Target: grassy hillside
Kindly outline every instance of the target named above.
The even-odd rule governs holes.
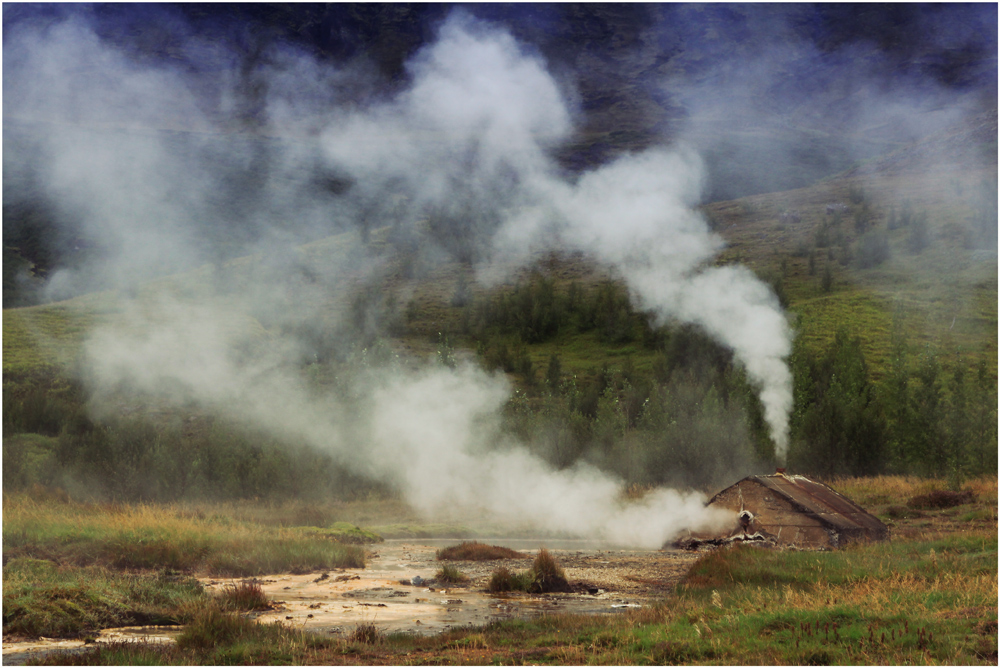
[[[51,439],[5,441],[5,459],[25,464],[11,480],[27,481],[27,470],[45,470],[41,463],[83,448],[55,438],[64,432],[91,433],[81,378],[82,345],[92,327],[150,327],[144,315],[164,299],[210,309],[214,323],[237,338],[243,360],[290,339],[302,347],[301,372],[320,384],[348,383],[342,367],[372,355],[393,355],[399,363],[468,358],[507,373],[519,392],[507,408],[506,427],[521,438],[555,438],[543,455],[558,467],[582,457],[641,485],[670,482],[672,470],[703,471],[702,457],[722,429],[744,455],[732,461],[741,468],[773,457],[756,397],[726,351],[681,328],[656,326],[653,318],[628,305],[627,290],[610,269],[579,255],[545,254],[492,288],[476,282],[472,266],[442,260],[436,249],[417,246],[391,228],[372,230],[362,253],[355,232],[220,263],[142,285],[128,292],[95,293],[63,302],[3,311],[4,424],[9,433],[38,433]],[[701,210],[727,245],[716,262],[746,264],[774,287],[796,332],[796,402],[792,423],[793,454],[798,464],[825,473],[878,473],[887,470],[903,473],[985,467],[996,443],[988,406],[997,380],[996,170],[950,159],[961,152],[991,150],[977,133],[937,137],[806,188],[707,204]],[[157,416],[164,434],[156,448],[217,449],[224,462],[233,436],[193,406],[191,419],[125,394],[115,400],[120,419]],[[259,475],[260,482],[202,480],[202,489],[231,489],[236,495],[267,493],[269,481],[281,478],[287,490],[319,476],[344,480],[311,459],[291,465],[287,452],[269,436],[242,434],[251,468],[265,452],[272,467],[293,466],[287,476]],[[844,346],[855,339],[865,362],[855,398],[837,399],[827,390],[851,355]],[[122,422],[102,434],[126,449],[132,427]],[[289,311],[278,316],[258,305],[257,291]],[[882,453],[872,462],[842,454],[857,447]],[[716,471],[696,479],[710,488],[731,472]],[[866,416],[862,423],[841,414],[845,409]]]
[[[970,360],[986,359],[995,379],[997,364],[997,253],[970,247],[965,239],[984,180],[995,179],[995,172],[978,171],[841,177],[807,188],[708,204],[703,209],[727,244],[718,262],[746,264],[779,287],[799,336],[807,346],[818,350],[832,340],[835,329],[843,325],[860,337],[875,379],[883,378],[889,360],[894,323],[901,327],[913,347],[933,346],[941,352],[947,366],[955,352]],[[3,311],[3,371],[8,381],[71,370],[87,331],[97,323],[112,323],[124,313],[126,303],[151,299],[161,290],[196,300],[222,272],[234,291],[252,282],[262,267],[262,256],[252,256],[147,284],[131,295],[100,293],[52,304]],[[459,348],[469,343],[456,335],[462,328],[463,308],[453,304],[456,291],[464,283],[473,301],[505,289],[503,285],[489,290],[475,283],[471,268],[454,262],[421,268],[419,261],[397,255],[376,280],[377,291],[391,296],[406,321],[391,334],[392,346],[418,355],[434,353],[441,333],[451,333],[451,343]],[[608,345],[590,333],[561,335],[543,344],[527,344],[528,354],[537,367],[558,352],[567,371],[582,371],[606,362],[615,366],[628,357],[638,368],[649,368],[654,352],[634,344]],[[926,212],[929,236],[927,247],[918,254],[908,248],[909,228],[888,231],[889,258],[876,267],[860,268],[855,257],[843,263],[844,254],[855,255],[860,236],[852,217],[865,206],[871,211],[872,228],[885,228],[892,207],[898,215],[907,204],[916,212]],[[540,256],[534,269],[553,281],[556,292],[565,292],[572,283],[588,288],[608,279],[608,272],[581,257]],[[304,267],[328,273],[342,264],[354,232],[303,245],[297,251]],[[347,270],[324,279],[344,287],[324,303],[310,305],[331,321],[350,306],[351,295],[359,290],[362,271]],[[842,234],[848,242],[817,246],[817,236],[835,220],[825,209],[836,202],[848,206],[833,234]],[[387,252],[387,229],[374,233],[371,245],[376,254]],[[261,323],[242,319],[233,326],[248,328],[267,328]],[[832,274],[832,288],[823,289],[823,273],[828,266]],[[780,214],[789,210],[799,215],[799,222],[783,221]]]
[[[983,182],[997,177],[985,170],[960,173],[848,176],[803,189],[711,204],[705,208],[720,225],[728,244],[722,260],[745,263],[764,275],[778,275],[800,336],[809,347],[817,348],[831,341],[837,326],[845,326],[861,337],[875,378],[881,378],[889,361],[893,323],[897,321],[914,347],[936,346],[946,358],[959,351],[966,359],[986,358],[995,377],[997,362],[997,256],[995,251],[968,247],[964,236],[975,213],[975,201]],[[889,257],[876,267],[860,268],[856,259],[859,234],[853,218],[867,202],[872,214],[871,228],[887,231]],[[908,201],[914,211],[926,212],[929,242],[919,254],[908,247],[911,228],[886,229],[891,207],[899,215]],[[847,203],[848,208],[835,230],[848,239],[847,254],[856,256],[843,265],[844,244],[816,245],[823,226],[834,227],[834,216],[826,213],[827,204]],[[834,280],[831,290],[823,290],[823,272],[829,266]],[[801,222],[781,222],[782,211],[795,211]],[[852,204],[851,194],[864,200]]]

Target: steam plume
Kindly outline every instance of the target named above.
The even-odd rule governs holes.
[[[575,113],[565,86],[508,34],[456,13],[408,66],[413,84],[393,98],[352,110],[336,106],[327,110],[316,145],[298,146],[273,159],[244,205],[247,225],[267,226],[269,217],[302,218],[312,230],[346,223],[392,225],[451,255],[474,260],[485,281],[528,261],[534,251],[549,248],[579,249],[617,267],[644,308],[654,309],[661,319],[695,323],[730,347],[759,388],[779,456],[784,456],[791,380],[783,361],[789,350],[789,330],[773,296],[747,269],[709,266],[721,243],[695,211],[703,178],[699,160],[691,151],[659,149],[630,155],[575,179],[565,176],[547,152],[570,134]],[[319,448],[355,471],[396,483],[415,506],[431,513],[456,506],[511,521],[640,545],[658,546],[682,529],[718,525],[727,515],[704,507],[701,495],[663,490],[625,508],[617,501],[620,482],[587,465],[554,472],[519,444],[502,441],[495,418],[510,390],[505,381],[468,366],[372,372],[350,397],[314,393],[290,367],[305,351],[281,334],[309,318],[334,331],[345,315],[316,315],[345,272],[362,281],[378,264],[356,245],[318,264],[303,251],[275,252],[265,249],[282,270],[230,268],[230,278],[137,303],[118,323],[96,329],[85,345],[87,375],[99,399],[127,387],[178,405],[192,402]],[[48,137],[45,189],[63,205],[83,211],[89,230],[117,254],[104,264],[124,272],[98,285],[128,285],[143,277],[151,247],[187,265],[204,261],[192,221],[213,216],[216,196],[227,184],[213,169],[204,144],[179,153],[154,136],[111,144],[75,131],[59,130]],[[120,118],[121,109],[101,111],[101,87],[115,90],[114,101],[141,99],[151,81],[160,92],[155,109],[139,105],[129,110],[151,124],[190,115],[194,126],[208,125],[177,75],[127,62],[79,25],[41,37],[27,52],[46,55],[25,63],[24,86],[39,69],[49,90],[88,95],[87,119]],[[266,98],[270,133],[316,126],[317,101],[335,102],[338,97],[318,88],[341,77],[314,75],[299,89],[287,83],[288,69]],[[105,69],[101,80],[59,87],[66,63],[60,57],[100,63]],[[24,97],[19,113],[68,114],[77,102],[52,95]],[[318,166],[354,185],[338,197],[306,187]],[[254,150],[234,149],[226,160],[254,164]],[[164,88],[176,88],[184,109],[172,109]],[[66,57],[48,48],[54,35],[63,40]],[[89,274],[82,270],[65,279],[80,282]],[[270,244],[282,234],[275,224]],[[86,268],[99,276],[102,265]]]
[[[417,212],[434,214],[451,209],[462,234],[476,233],[492,262],[481,266],[482,276],[495,278],[502,268],[525,262],[532,251],[549,247],[580,250],[618,268],[644,307],[655,310],[661,320],[674,319],[698,325],[732,350],[758,388],[779,459],[785,459],[792,378],[783,359],[790,353],[790,330],[775,296],[750,270],[734,267],[704,267],[723,244],[694,209],[701,194],[702,168],[697,156],[687,150],[656,149],[630,155],[584,175],[575,184],[562,177],[544,150],[546,144],[566,135],[569,112],[555,82],[536,59],[523,55],[510,37],[469,24],[469,19],[457,18],[445,25],[440,40],[421,54],[414,66],[413,89],[385,106],[349,117],[324,135],[324,147],[333,163],[370,182],[373,177],[406,189]]]

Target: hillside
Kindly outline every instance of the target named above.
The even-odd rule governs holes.
[[[205,299],[219,305],[212,314],[249,350],[265,350],[290,339],[306,346],[295,364],[325,384],[367,353],[417,369],[429,359],[466,359],[505,371],[535,411],[551,411],[551,360],[558,358],[557,378],[576,378],[578,409],[596,417],[605,388],[621,373],[646,396],[652,382],[673,382],[682,339],[675,328],[651,329],[650,319],[626,305],[617,324],[583,326],[566,306],[545,335],[525,338],[523,331],[479,323],[486,305],[504,303],[515,309],[518,299],[532,298],[537,318],[539,285],[547,285],[560,305],[572,293],[598,300],[603,286],[617,286],[611,294],[627,294],[613,270],[577,254],[546,254],[502,284],[491,287],[477,283],[469,265],[438,260],[394,240],[393,229],[372,230],[364,255],[358,255],[357,233],[349,232],[296,247],[277,263],[265,253],[146,283],[132,292],[111,291],[40,306],[5,310],[3,322],[5,412],[13,420],[39,391],[52,398],[57,423],[39,431],[58,435],[60,417],[86,396],[78,393],[83,344],[94,327],[149,327],[136,314],[165,300],[196,304]],[[702,210],[727,244],[717,262],[749,265],[779,292],[796,333],[796,344],[817,360],[825,355],[839,329],[859,339],[871,379],[888,394],[900,340],[907,354],[903,362],[915,389],[927,351],[933,353],[941,368],[940,393],[950,398],[956,364],[972,374],[980,361],[994,389],[997,376],[997,253],[976,247],[976,222],[983,213],[983,183],[995,183],[996,173],[987,167],[961,170],[856,169],[806,188],[708,204]],[[256,312],[244,293],[258,283],[287,294],[286,308],[302,314],[301,327],[294,331],[266,311]],[[144,414],[167,425],[180,408],[155,398],[118,397],[120,415]],[[887,250],[868,267],[859,263],[865,234],[859,230],[857,219],[886,238]],[[192,406],[179,412],[193,417],[187,434],[212,431],[212,408]],[[918,249],[912,242],[917,220],[926,221],[926,242]],[[708,349],[699,344],[688,353],[701,360]],[[828,205],[842,203],[845,210],[829,213]],[[926,149],[918,145],[904,150],[906,156]],[[899,165],[898,156],[889,155],[883,164]],[[912,221],[899,223],[905,208]]]

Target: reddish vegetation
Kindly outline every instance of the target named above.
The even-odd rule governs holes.
[[[907,501],[907,506],[913,509],[919,509],[923,510],[948,508],[960,505],[971,503],[974,501],[973,494],[967,490],[961,492],[957,492],[946,490],[935,490],[929,493],[915,496]]]
[[[504,559],[524,559],[526,555],[505,547],[489,545],[473,541],[471,542],[464,542],[456,546],[447,547],[437,551],[436,558],[440,560],[481,561]]]
[[[224,609],[242,611],[266,610],[271,608],[271,603],[259,583],[252,581],[244,581],[240,583],[225,587],[217,596]]]

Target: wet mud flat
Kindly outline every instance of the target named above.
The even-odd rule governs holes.
[[[476,626],[502,619],[535,616],[548,613],[611,614],[646,605],[667,595],[683,576],[698,555],[691,552],[617,549],[599,549],[582,542],[557,542],[558,547],[525,541],[479,541],[491,544],[502,544],[525,553],[525,558],[490,561],[436,561],[437,549],[458,541],[387,542],[374,547],[364,570],[347,569],[318,574],[276,576],[257,580],[276,608],[256,616],[261,622],[282,622],[308,631],[334,635],[349,634],[361,624],[373,624],[384,632],[436,633],[463,626]],[[485,590],[494,571],[502,565],[513,571],[529,570],[539,548],[544,546],[562,566],[573,591],[568,593],[530,594],[519,593],[491,594]],[[454,566],[470,580],[460,585],[436,583],[434,577],[445,563]],[[232,581],[210,580],[205,583],[209,590],[229,585]]]
[[[109,629],[103,629],[93,640],[40,638],[35,640],[30,640],[10,642],[4,641],[2,651],[2,662],[4,666],[25,665],[34,658],[53,652],[79,652],[91,648],[93,643],[99,643],[129,641],[139,641],[153,643],[173,643],[183,629],[177,626],[138,626]]]
[[[605,615],[647,605],[668,595],[699,556],[694,552],[671,550],[602,549],[587,541],[479,540],[484,543],[509,547],[523,553],[525,558],[488,561],[437,561],[436,550],[461,542],[450,540],[387,541],[371,548],[365,568],[305,574],[281,574],[255,579],[274,604],[273,609],[252,615],[261,623],[275,622],[334,637],[346,637],[360,625],[372,624],[384,632],[432,634],[466,626],[478,626],[497,620],[561,613]],[[549,551],[564,570],[573,591],[568,593],[532,594],[491,594],[485,591],[493,572],[502,565],[513,571],[528,570],[541,547]],[[3,643],[3,665],[22,665],[41,654],[56,651],[83,651],[88,645],[83,640],[43,639]],[[91,643],[131,640],[170,643],[181,633],[183,627],[131,627],[102,630]],[[444,564],[453,565],[470,580],[460,585],[437,584],[432,580]],[[209,592],[218,591],[241,580],[199,578]]]

